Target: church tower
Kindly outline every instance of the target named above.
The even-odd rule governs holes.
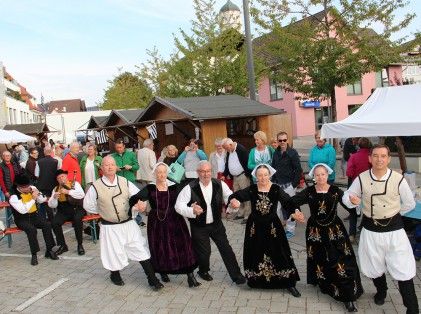
[[[240,8],[229,0],[227,0],[226,4],[221,8],[219,12],[219,16],[221,20],[221,25],[222,23],[223,27],[236,29],[238,32],[242,33],[242,24],[241,13]]]

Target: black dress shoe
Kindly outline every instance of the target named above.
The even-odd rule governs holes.
[[[233,281],[238,285],[241,285],[246,283],[246,279],[243,275],[241,275],[238,277]]]
[[[84,248],[82,244],[79,244],[77,248],[78,255],[84,255],[85,253],[85,252]]]
[[[31,261],[31,265],[34,266],[38,265],[38,263],[37,254],[32,254]]]
[[[348,312],[358,312],[358,310],[355,305],[354,302],[344,302],[344,304]]]
[[[168,275],[167,274],[163,274],[161,273],[160,275],[163,282],[170,282],[170,279]]]
[[[59,258],[56,253],[52,250],[48,250],[50,251],[46,251],[45,256],[47,258],[49,258],[53,260],[58,260]]]
[[[68,248],[66,244],[59,246],[58,250],[56,251],[56,255],[61,255],[63,253],[68,251]]]
[[[378,292],[374,295],[374,301],[376,305],[383,305],[385,302],[386,295],[384,294],[382,294]]]
[[[197,281],[193,273],[187,273],[187,281],[190,288],[193,287],[197,287],[201,285],[201,283]]]
[[[301,296],[300,292],[294,287],[291,287],[287,288],[287,291],[291,293],[292,296],[297,297],[297,298]]]
[[[203,273],[202,274],[199,270],[197,274],[204,280],[207,281],[212,281],[213,279],[213,277],[207,272]]]
[[[118,271],[111,271],[110,278],[113,283],[118,286],[123,286],[125,284],[121,277],[120,272]]]
[[[148,280],[149,285],[156,291],[162,289],[164,286],[155,276],[156,280]]]

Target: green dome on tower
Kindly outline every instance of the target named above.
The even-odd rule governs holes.
[[[224,6],[222,6],[221,10],[220,8],[220,13],[224,13],[230,11],[240,11],[240,8],[238,6],[231,2],[231,0],[228,0]]]

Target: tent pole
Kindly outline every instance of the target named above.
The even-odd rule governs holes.
[[[401,137],[396,137],[396,144],[398,152],[399,160],[401,169],[403,174],[407,172],[407,167],[405,154],[404,145],[403,145]]]

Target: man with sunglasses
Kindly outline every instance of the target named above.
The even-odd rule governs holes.
[[[279,144],[278,148],[274,152],[272,160],[272,166],[276,171],[272,178],[272,182],[277,184],[281,186],[284,191],[291,196],[295,195],[295,189],[299,184],[302,172],[301,164],[299,155],[295,149],[289,146],[288,141],[288,134],[282,131],[277,134],[277,140]],[[283,215],[285,220],[289,219],[287,213],[283,210]]]

